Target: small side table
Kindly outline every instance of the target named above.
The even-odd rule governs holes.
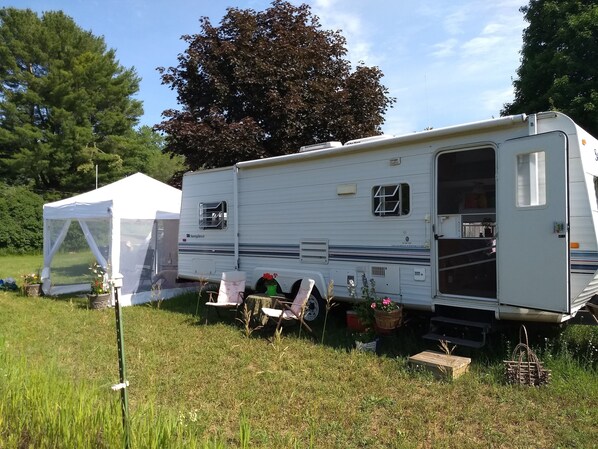
[[[245,299],[245,303],[250,315],[249,318],[251,323],[255,325],[266,325],[268,321],[268,317],[261,312],[261,307],[273,307],[276,303],[277,299],[283,298],[279,296],[269,296],[264,293],[255,293],[247,296]]]

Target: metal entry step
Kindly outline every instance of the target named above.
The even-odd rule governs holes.
[[[480,348],[484,346],[486,342],[486,337],[492,327],[491,322],[479,321],[473,321],[443,316],[435,316],[430,318],[430,328],[428,333],[423,336],[424,339],[436,341],[445,341],[452,344],[474,348]]]

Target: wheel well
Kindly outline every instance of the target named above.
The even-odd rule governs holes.
[[[291,289],[291,296],[294,298],[299,290],[302,279],[298,279],[300,280],[295,281]],[[312,290],[312,295],[316,297],[316,299],[322,299],[322,297],[319,291],[315,285],[314,286]]]

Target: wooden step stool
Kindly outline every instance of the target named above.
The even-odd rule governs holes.
[[[468,371],[471,360],[470,358],[451,355],[434,351],[424,351],[409,358],[409,363],[416,366],[421,366],[431,371],[438,378],[446,378],[453,379],[457,378]]]

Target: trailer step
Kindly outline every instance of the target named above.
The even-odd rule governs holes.
[[[456,337],[452,337],[445,335],[430,332],[422,336],[425,339],[435,341],[445,341],[450,344],[478,349],[483,347],[485,344],[485,340],[483,341],[472,340],[461,338]]]
[[[491,322],[481,321],[474,321],[439,315],[430,318],[430,328],[428,333],[422,337],[428,340],[445,341],[452,344],[474,348],[480,348],[484,346],[486,342],[486,337],[492,328]]]
[[[470,327],[483,329],[487,331],[491,328],[491,323],[487,322],[475,321],[460,319],[450,317],[442,316],[434,316],[430,318],[430,323],[444,323],[448,325],[462,326],[466,327]]]

